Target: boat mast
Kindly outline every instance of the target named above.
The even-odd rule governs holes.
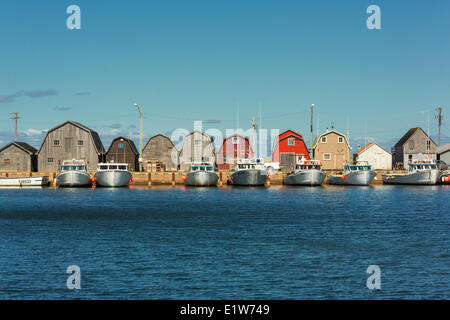
[[[438,111],[438,115],[435,116],[435,117],[438,121],[438,146],[440,146],[441,130],[441,122],[443,117],[442,114],[442,108],[441,106],[436,109]]]
[[[312,104],[310,108],[310,153],[312,153],[313,145],[313,110],[314,104]]]
[[[253,117],[252,118],[253,137],[253,144],[254,150],[253,150],[256,157],[257,152],[256,151],[256,135],[255,137],[256,131],[256,127],[257,127],[255,122],[255,118]]]

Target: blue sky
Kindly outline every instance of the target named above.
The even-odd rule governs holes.
[[[102,1],[40,1],[2,0],[0,4],[0,38],[2,43],[0,53],[0,145],[13,139],[13,121],[9,120],[10,112],[21,112],[19,139],[39,147],[44,131],[68,119],[80,122],[98,131],[106,147],[115,135],[130,135],[137,143],[138,112],[131,107],[134,102],[144,107],[144,132],[146,137],[160,132],[169,134],[176,128],[193,129],[193,120],[214,120],[203,128],[215,127],[223,130],[236,127],[236,103],[240,104],[240,127],[250,128],[252,115],[259,118],[258,104],[262,105],[263,128],[291,129],[299,131],[309,141],[309,105],[315,104],[319,134],[334,123],[335,129],[349,134],[353,148],[366,138],[389,148],[411,127],[421,126],[427,131],[429,122],[431,136],[436,137],[437,127],[432,109],[440,105],[444,107],[443,143],[449,143],[450,129],[448,110],[450,99],[450,1],[268,1],[264,0]],[[81,7],[81,30],[67,30],[66,25],[66,9],[71,3]],[[366,25],[366,9],[371,3],[381,7],[381,30],[367,30]]]

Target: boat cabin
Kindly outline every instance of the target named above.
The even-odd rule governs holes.
[[[124,163],[112,163],[110,164],[106,163],[102,163],[98,165],[98,171],[112,171],[116,170],[121,171],[128,171],[128,164]]]
[[[87,172],[88,170],[87,163],[81,160],[64,160],[61,166],[61,171],[83,171]]]
[[[409,166],[409,173],[416,172],[427,170],[438,170],[438,166],[437,163],[410,163]]]
[[[190,170],[191,172],[204,171],[214,172],[215,170],[214,166],[213,164],[197,163],[192,163],[191,166]]]
[[[352,171],[371,171],[371,167],[373,167],[367,162],[369,161],[348,161],[345,166],[345,171],[349,172]]]
[[[304,160],[303,158],[303,160],[297,163],[295,168],[296,168],[297,171],[304,170],[310,170],[312,169],[321,170],[322,166],[323,165],[319,162],[321,161],[313,160]]]

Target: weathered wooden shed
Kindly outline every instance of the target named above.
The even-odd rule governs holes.
[[[24,142],[12,142],[0,149],[0,171],[11,171],[32,172],[37,170],[37,157],[36,155],[37,149]]]
[[[428,135],[423,129],[419,127],[409,129],[402,138],[396,143],[392,149],[393,153],[393,166],[399,168],[408,168],[408,164],[414,161],[437,160],[437,145]]]
[[[71,121],[66,121],[48,131],[38,152],[38,170],[44,172],[52,172],[60,170],[61,161],[75,159],[87,161],[89,170],[96,170],[98,163],[104,160],[105,151],[100,138],[97,132],[77,122]]]
[[[243,158],[252,158],[255,156],[250,144],[249,138],[238,134],[234,134],[225,138],[223,141],[218,153],[217,158],[217,162],[219,170],[228,170],[233,167],[236,163],[238,159]]]
[[[129,170],[132,171],[139,171],[139,166],[138,162],[139,156],[139,152],[136,147],[133,141],[127,138],[121,136],[116,138],[112,141],[110,146],[106,154],[106,162],[111,163],[124,163],[128,164]]]
[[[174,144],[170,138],[162,134],[158,134],[151,137],[146,144],[143,150],[143,157],[144,167],[145,171],[178,171],[178,157],[179,153]]]
[[[183,138],[183,142],[182,147],[180,154],[180,169],[184,171],[189,171],[191,162],[204,162],[215,163],[215,148],[213,138],[206,133],[195,130],[188,134]]]

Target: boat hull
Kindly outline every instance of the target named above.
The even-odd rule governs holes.
[[[384,184],[398,184],[421,185],[434,185],[438,183],[440,179],[440,170],[424,170],[426,171],[421,171],[403,175],[396,175],[392,174],[388,175],[383,175],[382,178]]]
[[[0,186],[16,186],[20,187],[35,186],[45,186],[49,184],[49,177],[47,176],[40,176],[38,177],[4,177],[0,178]]]
[[[189,172],[186,177],[185,184],[188,186],[205,187],[216,186],[219,178],[216,173],[212,172],[204,171],[197,171],[195,172]]]
[[[105,171],[98,171],[95,176],[97,186],[104,187],[123,187],[128,186],[129,183],[131,178],[132,178],[132,174],[128,171],[123,171],[107,170]]]
[[[85,172],[77,171],[68,171],[66,172],[62,172],[57,175],[56,180],[57,178],[57,183],[59,187],[84,187],[91,186],[92,182],[89,173]]]
[[[328,178],[328,183],[331,185],[344,185],[367,186],[372,182],[376,175],[376,173],[372,171],[354,171],[348,173],[345,175],[337,175],[339,176],[331,175]]]
[[[289,185],[313,186],[320,186],[323,182],[327,174],[320,170],[312,169],[310,170],[306,170],[300,171],[284,177],[284,184]]]
[[[253,170],[241,170],[234,172],[231,176],[231,181],[232,185],[241,186],[264,186],[268,175],[266,170],[263,170],[255,169]]]

